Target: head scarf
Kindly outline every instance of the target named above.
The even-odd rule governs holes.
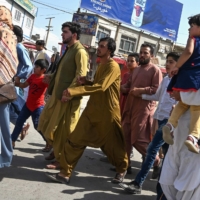
[[[18,64],[17,51],[16,52],[17,39],[12,30],[12,19],[10,10],[8,9],[4,6],[0,6],[0,85],[4,84],[8,82],[13,78],[16,73]]]

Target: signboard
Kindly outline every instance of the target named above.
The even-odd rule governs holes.
[[[79,23],[81,26],[81,34],[85,34],[95,36],[96,32],[97,25],[98,21],[98,17],[96,16],[86,14],[82,15],[84,14],[74,14],[73,17],[72,21],[75,22]]]
[[[30,1],[31,0],[13,0],[22,7],[28,12],[32,15],[35,16],[37,16],[37,7],[34,6]]]
[[[120,0],[116,1],[110,0],[82,0],[81,4],[81,8],[86,9],[105,17],[121,22],[158,35],[171,40],[176,41],[179,27],[182,10],[183,5],[175,0],[137,0],[133,1],[127,0]]]

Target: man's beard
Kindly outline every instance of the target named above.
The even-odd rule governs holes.
[[[150,58],[146,58],[148,59],[139,59],[139,64],[141,65],[145,65],[150,63]]]
[[[103,55],[98,55],[97,53],[97,57],[101,58],[102,56]]]
[[[72,38],[72,35],[71,37],[66,39],[66,40],[63,41],[63,44],[69,44],[71,42]]]
[[[101,58],[102,56],[103,55],[99,55],[97,50],[97,57]]]

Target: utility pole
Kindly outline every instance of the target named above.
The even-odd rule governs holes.
[[[45,43],[47,47],[48,38],[49,34],[49,32],[53,30],[49,30],[51,29],[52,26],[50,26],[51,24],[51,19],[56,18],[54,17],[50,17],[45,19],[49,19],[49,25],[45,27],[47,27],[47,28],[46,42]]]

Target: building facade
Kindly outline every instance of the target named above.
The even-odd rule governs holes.
[[[37,14],[37,7],[36,7],[28,0],[2,0],[4,1],[0,3],[5,6],[9,9],[10,9],[12,13],[13,23],[15,25],[16,25],[20,26],[23,30],[24,34],[24,38],[29,39],[31,38],[33,28],[34,24],[34,20]]]
[[[97,23],[95,35],[82,34],[80,40],[83,44],[85,44],[94,48],[96,48],[98,43],[99,39],[106,36],[109,36],[115,39],[117,47],[116,50],[116,55],[119,56],[125,57],[130,53],[137,52],[139,53],[140,48],[141,44],[146,43],[147,43],[151,44],[154,48],[154,55],[157,59],[159,65],[164,66],[165,64],[167,52],[168,53],[173,50],[174,44],[173,46],[173,41],[167,39],[161,38],[158,36],[139,30],[134,29],[111,20],[106,19],[100,16],[98,16],[94,14],[94,16],[98,17],[98,23]],[[93,14],[84,13],[80,13],[80,15],[91,15]],[[85,19],[87,18],[86,16]]]

